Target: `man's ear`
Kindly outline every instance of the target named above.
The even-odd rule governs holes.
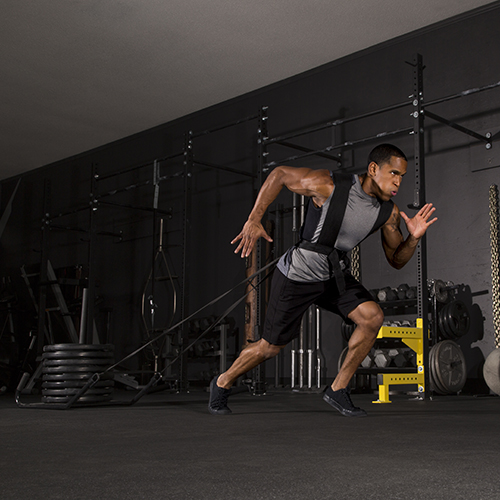
[[[378,164],[372,161],[372,162],[368,165],[367,172],[370,177],[374,177],[376,174],[379,168]]]

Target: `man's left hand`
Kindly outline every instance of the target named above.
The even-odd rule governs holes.
[[[416,239],[420,239],[425,233],[430,225],[437,221],[437,216],[431,220],[429,220],[435,210],[432,203],[427,203],[429,204],[424,205],[413,218],[409,218],[404,212],[400,212],[401,217],[403,218],[406,224],[408,232]]]

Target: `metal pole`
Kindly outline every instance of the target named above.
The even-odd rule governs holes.
[[[183,167],[184,169],[184,183],[183,188],[184,192],[183,215],[182,250],[182,294],[180,303],[181,317],[185,318],[187,315],[189,299],[189,290],[188,277],[189,267],[188,258],[191,217],[191,171],[193,159],[192,140],[192,133],[190,130],[186,136],[185,141]],[[179,366],[179,391],[183,391],[188,389],[187,369],[187,353],[180,355]],[[181,328],[180,336],[181,350],[183,351],[188,342],[188,329],[184,322]]]
[[[41,250],[40,277],[40,283],[43,283],[39,287],[38,316],[38,335],[37,354],[41,355],[43,348],[45,338],[44,333],[46,329],[45,320],[45,314],[47,299],[47,294],[48,268],[48,251],[50,224],[51,194],[51,183],[49,179],[44,179],[44,197],[43,206],[44,214],[42,219]],[[50,330],[48,338],[51,339]]]
[[[79,341],[80,345],[85,343],[85,339],[87,324],[87,319],[88,297],[88,288],[83,288],[82,297],[82,304],[81,313],[80,326]]]
[[[295,193],[292,193],[292,230],[294,242],[297,242],[299,238],[299,231],[300,229],[299,218],[298,199],[299,195]],[[296,367],[298,348],[298,340],[294,339],[292,342],[291,353],[291,387],[292,389],[296,386],[297,365]]]
[[[418,209],[424,206],[426,202],[425,187],[425,154],[424,103],[423,80],[423,63],[421,54],[416,54],[413,59],[414,73],[414,92],[412,98],[413,110],[412,114],[414,125],[414,151],[415,173],[415,187],[413,208]],[[417,309],[418,317],[422,318],[423,322],[423,363],[425,379],[425,390],[420,392],[423,399],[428,399],[430,391],[429,368],[429,345],[427,332],[429,327],[428,308],[427,271],[427,258],[426,235],[424,235],[417,246]]]
[[[308,310],[308,326],[307,330],[308,336],[308,345],[307,356],[308,360],[307,373],[307,385],[308,389],[312,389],[312,385],[314,366],[313,358],[314,348],[314,341],[313,318],[313,310],[314,306],[311,306]]]
[[[305,355],[307,331],[306,317],[304,316],[301,323],[299,339],[299,387],[301,390],[304,386],[305,366]],[[299,198],[300,202],[299,225],[298,223],[299,231],[304,221],[305,211],[305,197],[301,194]]]
[[[267,107],[263,106],[259,113],[259,124],[257,137],[258,153],[257,176],[259,190],[264,181],[264,172],[263,168],[264,158],[268,155],[264,143],[268,139],[267,124]],[[262,291],[262,287],[256,288],[256,326],[254,339],[259,338],[263,325],[263,321],[265,304],[264,303],[265,295]],[[262,363],[253,369],[253,395],[262,395],[266,393],[265,370],[265,363]],[[260,241],[255,247],[254,252],[256,252],[257,270],[263,266],[264,242]]]
[[[94,322],[95,300],[95,280],[96,251],[95,247],[96,243],[96,219],[98,207],[97,195],[97,167],[94,162],[92,165],[90,201],[89,224],[88,266],[87,292],[86,320],[84,333],[85,343],[90,344],[94,343]]]
[[[227,366],[227,336],[229,325],[227,324],[220,324],[218,328],[220,332],[220,357],[219,362],[220,373],[225,373]]]
[[[323,365],[323,358],[321,350],[321,315],[319,307],[316,306],[316,322],[315,326],[316,330],[316,387],[319,389],[321,386],[321,380]]]
[[[262,114],[253,114],[255,115],[248,116],[242,119],[237,120],[233,122],[227,123],[218,127],[211,129],[203,131],[193,133],[191,137],[195,138],[225,129],[245,122],[250,121],[254,119],[260,119]],[[262,109],[267,110],[267,106]]]

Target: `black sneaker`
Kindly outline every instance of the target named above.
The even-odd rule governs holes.
[[[351,400],[350,395],[350,388],[341,389],[334,392],[330,385],[325,392],[323,399],[334,408],[338,410],[342,415],[350,417],[362,417],[367,416],[367,412],[362,409],[354,406]]]
[[[231,390],[223,388],[217,386],[218,375],[210,382],[210,395],[208,407],[210,413],[216,415],[225,415],[233,413],[227,406],[227,399],[230,394]]]

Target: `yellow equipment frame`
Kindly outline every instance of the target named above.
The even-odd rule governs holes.
[[[389,386],[395,385],[417,384],[419,393],[425,393],[425,370],[423,360],[423,320],[419,317],[416,322],[416,327],[402,327],[382,326],[376,338],[398,338],[416,353],[417,373],[384,373],[377,374],[377,380],[379,387],[379,399],[372,403],[391,403],[389,396]]]

